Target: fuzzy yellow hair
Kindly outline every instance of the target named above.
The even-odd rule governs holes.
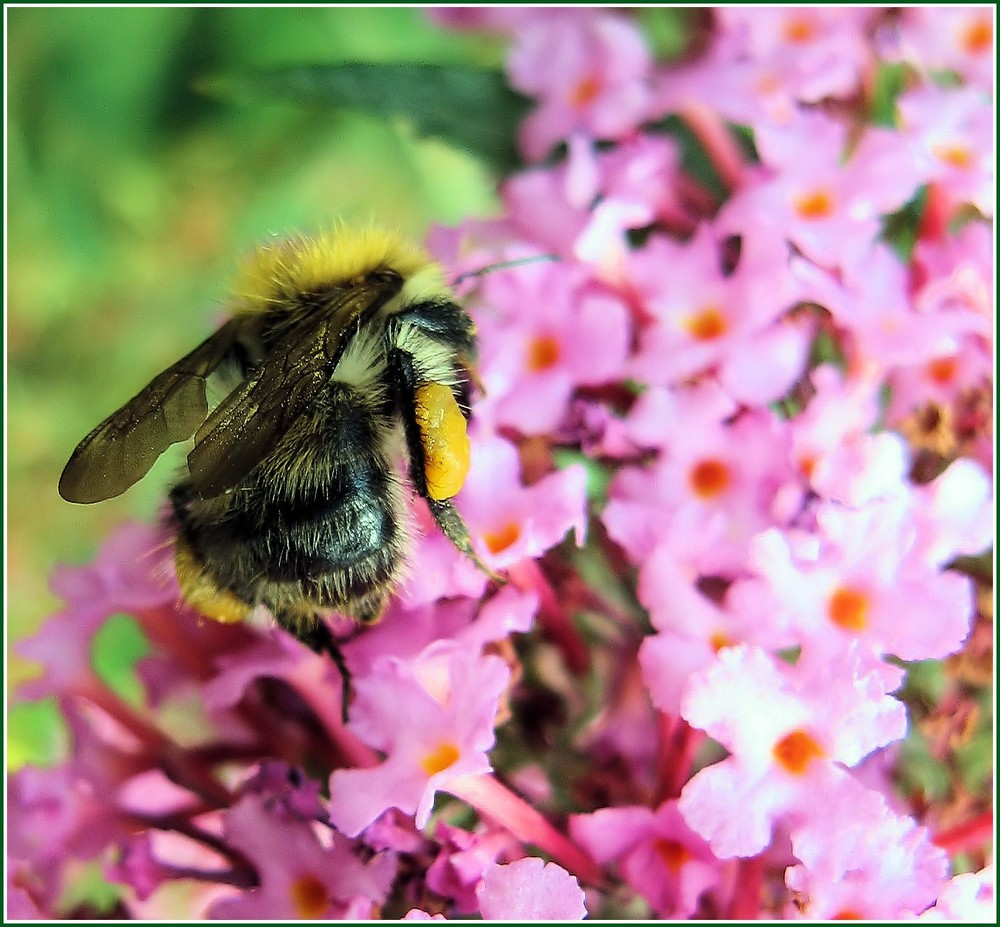
[[[297,292],[314,292],[325,287],[348,284],[381,267],[395,270],[407,283],[408,296],[438,294],[445,289],[441,269],[422,249],[405,241],[396,233],[374,226],[357,229],[339,223],[331,229],[312,237],[299,236],[291,239],[279,239],[260,247],[246,260],[234,286],[235,294],[244,301],[243,312],[263,312]]]

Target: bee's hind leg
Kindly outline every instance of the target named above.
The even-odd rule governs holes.
[[[276,616],[279,623],[302,643],[318,654],[328,656],[337,668],[341,678],[341,716],[344,723],[348,722],[348,707],[351,694],[351,674],[345,659],[344,654],[325,621],[317,617],[311,622],[284,621],[281,616]]]

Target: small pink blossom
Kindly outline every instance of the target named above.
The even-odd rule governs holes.
[[[714,374],[727,392],[739,401],[756,404],[778,399],[801,373],[806,357],[810,332],[808,324],[778,319],[799,300],[791,277],[787,272],[787,252],[780,240],[775,247],[747,244],[734,272],[724,275],[719,244],[713,229],[704,224],[690,241],[680,246],[659,235],[632,256],[628,266],[630,278],[652,320],[640,333],[639,348],[630,366],[632,376],[648,384],[671,385],[704,373]]]
[[[872,15],[871,11],[846,8],[817,8],[787,7],[763,9],[724,7],[716,11],[723,35],[732,35],[748,60],[764,64],[769,68],[773,83],[780,86],[796,100],[814,104],[828,97],[845,98],[855,93],[872,61],[872,54],[864,31]]]
[[[439,823],[435,830],[435,837],[441,845],[438,855],[427,871],[427,884],[434,892],[453,901],[457,914],[473,914],[479,912],[477,893],[484,871],[506,853],[517,849],[515,841],[504,830],[495,830],[473,833]]]
[[[476,317],[483,346],[478,370],[486,395],[476,408],[476,416],[529,435],[552,431],[564,418],[575,387],[605,383],[621,379],[630,339],[628,312],[616,296],[591,282],[583,271],[557,263],[525,265],[506,272],[503,281],[486,281]],[[531,304],[536,310],[525,316],[520,307]]]
[[[744,414],[731,424],[701,423],[683,432],[676,432],[667,452],[646,468],[622,468],[611,485],[611,498],[601,517],[610,534],[639,563],[661,542],[666,543],[698,573],[728,575],[742,571],[750,539],[782,518],[782,489],[794,478],[787,452],[788,433],[785,425],[764,411]]]
[[[928,84],[903,94],[897,102],[903,139],[909,144],[909,157],[918,168],[924,181],[937,183],[946,190],[950,200],[959,203],[972,203],[983,215],[992,216],[995,204],[995,154],[993,140],[993,103],[978,90],[970,88],[944,88]]]
[[[986,923],[995,918],[997,909],[995,889],[995,866],[991,863],[980,871],[963,873],[955,876],[949,880],[939,894],[936,904],[926,910],[920,915],[919,919],[929,921],[979,922]]]
[[[663,918],[686,918],[694,914],[701,894],[719,883],[722,876],[718,863],[705,842],[686,825],[678,810],[676,801],[668,801],[655,810],[643,807],[624,807],[606,808],[590,814],[572,816],[570,826],[572,835],[601,863],[615,862],[628,884],[646,899],[656,913]]]
[[[553,145],[581,129],[596,138],[622,138],[634,130],[646,115],[648,103],[647,77],[650,65],[649,54],[643,37],[631,22],[614,14],[588,11],[586,15],[574,20],[560,18],[532,24],[521,31],[511,52],[508,66],[512,85],[517,89],[540,100],[540,107],[525,121],[521,131],[521,145],[530,160],[541,160]]]
[[[223,833],[228,843],[255,864],[261,879],[259,888],[213,902],[209,917],[227,919],[308,919],[371,916],[372,907],[386,898],[395,870],[395,863],[390,854],[380,854],[366,861],[341,834],[330,833],[330,844],[324,845],[309,823],[277,814],[257,796],[247,795],[225,814]]]
[[[506,865],[494,864],[485,869],[482,883],[476,892],[484,920],[528,921],[533,920],[583,920],[587,914],[584,894],[575,877],[559,866],[534,857],[527,857]]]
[[[842,919],[882,920],[902,918],[927,906],[941,890],[947,869],[947,855],[931,843],[928,831],[911,819],[891,812],[882,797],[856,786],[832,792],[825,797],[829,819],[837,821],[836,840],[830,841],[831,828],[821,823],[799,829],[793,837],[793,851],[803,864],[786,869],[786,883],[795,894],[797,909],[806,917],[819,920]]]
[[[370,674],[356,680],[350,727],[364,742],[387,755],[385,761],[370,769],[335,769],[330,780],[330,819],[347,835],[357,835],[390,807],[415,815],[417,827],[424,827],[430,816],[434,795],[456,777],[491,771],[487,753],[494,740],[493,727],[500,697],[508,681],[510,671],[498,657],[478,657],[456,648],[417,670],[390,658],[380,661]]]
[[[586,519],[586,490],[584,469],[576,464],[550,474],[531,486],[523,486],[518,475],[519,465],[515,447],[501,437],[473,437],[473,464],[463,490],[456,498],[456,503],[477,542],[477,549],[484,562],[493,569],[504,569],[524,559],[538,556],[562,540],[571,528],[578,543],[582,542]]]
[[[922,178],[895,133],[870,128],[845,163],[846,127],[818,112],[810,112],[781,127],[762,126],[754,137],[764,165],[722,209],[717,219],[722,232],[758,237],[764,224],[774,235],[792,242],[807,258],[828,269],[852,265],[867,253],[881,229],[881,216],[896,211],[914,196]]]
[[[827,814],[829,795],[852,781],[842,767],[854,766],[873,750],[902,737],[906,730],[905,706],[888,695],[878,671],[864,669],[856,647],[804,672],[779,664],[758,648],[741,645],[720,650],[715,666],[692,677],[682,703],[682,716],[692,725],[702,729],[728,749],[732,756],[699,772],[684,787],[678,805],[688,825],[708,841],[717,857],[752,856],[765,848],[777,821],[782,820],[793,830],[823,820],[829,828],[842,826]]]
[[[952,70],[984,92],[993,93],[995,84],[995,19],[989,6],[971,6],[967,7],[909,7],[905,9],[899,30],[899,47],[903,58],[921,69],[931,71]]]
[[[777,530],[768,530],[753,540],[748,563],[765,581],[756,592],[794,627],[803,644],[804,656],[822,659],[853,641],[861,641],[877,655],[890,654],[909,660],[943,657],[957,649],[968,633],[972,607],[972,588],[969,579],[954,573],[940,573],[920,555],[904,499],[871,504],[858,511],[827,503],[818,510],[819,542],[810,552]],[[900,610],[908,616],[905,622],[899,621]]]

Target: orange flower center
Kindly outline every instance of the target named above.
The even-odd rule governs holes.
[[[460,755],[459,749],[449,741],[441,744],[423,758],[421,762],[421,767],[428,776],[434,775],[446,769],[455,763]]]
[[[833,214],[835,206],[833,196],[826,189],[819,189],[810,193],[797,197],[794,201],[795,208],[801,218],[807,220],[815,220],[827,218]]]
[[[685,321],[685,326],[690,335],[698,341],[709,341],[717,339],[725,333],[728,327],[727,319],[716,306],[707,306],[697,313],[688,317]]]
[[[839,587],[833,592],[828,603],[827,610],[829,619],[836,625],[844,630],[854,632],[861,632],[867,627],[870,602],[867,594],[863,591],[846,587]]]
[[[329,905],[329,898],[326,887],[315,875],[304,875],[295,880],[290,887],[290,893],[293,906],[298,915],[302,919],[318,919],[326,913]]]
[[[799,469],[801,473],[807,480],[811,480],[814,471],[817,463],[816,457],[812,455],[808,455],[801,458],[798,462]]]
[[[690,474],[690,484],[696,496],[706,500],[716,497],[726,490],[730,482],[730,471],[726,464],[718,460],[710,459],[699,462],[692,470]]]
[[[520,537],[520,528],[518,524],[512,522],[505,525],[496,531],[484,534],[484,540],[488,548],[493,554],[497,554],[513,545]]]
[[[832,919],[837,920],[859,920],[863,919],[860,913],[851,909],[843,909],[832,916]]]
[[[926,370],[931,380],[941,385],[946,385],[952,381],[957,371],[958,365],[957,358],[953,356],[936,358],[928,363]]]
[[[653,842],[653,849],[671,872],[677,873],[691,857],[690,851],[683,845],[678,842],[664,838],[656,838]]]
[[[539,372],[552,368],[560,358],[560,346],[557,340],[551,336],[538,336],[529,344],[527,363],[528,370],[532,372]]]
[[[596,76],[587,76],[578,83],[570,96],[570,104],[578,108],[582,108],[590,104],[597,97],[601,90],[601,82]]]
[[[791,43],[802,44],[811,41],[816,35],[817,31],[816,24],[811,20],[799,18],[793,18],[786,22],[783,30],[785,39]]]
[[[803,775],[813,760],[822,758],[825,754],[821,746],[810,734],[803,730],[795,730],[783,737],[773,748],[773,754],[779,765],[792,775]]]
[[[966,29],[960,43],[969,54],[980,54],[990,50],[993,45],[993,27],[991,21],[985,17],[977,20]]]
[[[709,643],[714,652],[718,653],[722,649],[733,645],[733,641],[729,636],[722,632],[714,632],[709,639]]]
[[[933,147],[933,153],[936,158],[943,163],[960,170],[968,170],[973,164],[973,155],[967,146],[955,142],[947,144],[940,145]]]

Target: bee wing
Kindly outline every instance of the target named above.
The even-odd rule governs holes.
[[[259,463],[272,453],[282,439],[328,385],[333,369],[350,333],[399,289],[398,281],[374,279],[356,285],[336,295],[310,320],[297,323],[270,353],[268,360],[214,410],[195,435],[195,445],[187,459],[194,485],[205,499],[216,496],[239,483]]]
[[[156,377],[131,400],[91,431],[78,445],[64,469],[59,482],[59,494],[69,502],[94,503],[119,495],[144,476],[167,447],[190,437],[207,416],[206,379],[220,364],[234,344],[240,327],[236,320],[231,320],[191,352]]]

